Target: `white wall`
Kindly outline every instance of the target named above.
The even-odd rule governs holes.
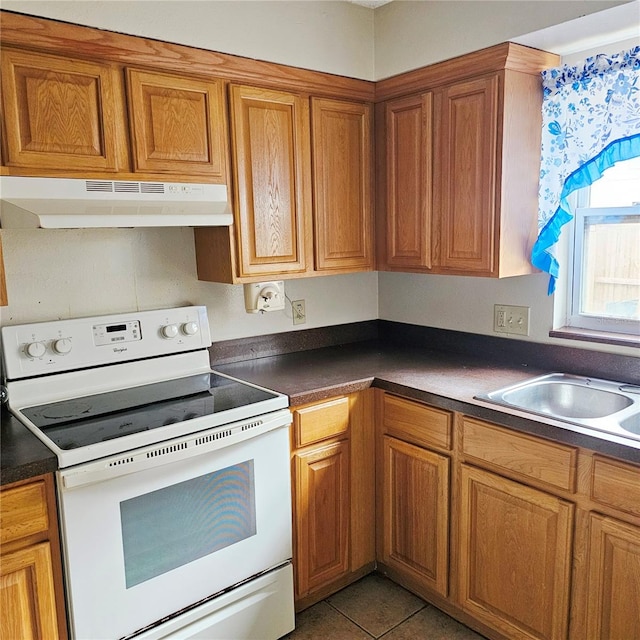
[[[242,286],[197,281],[193,231],[187,228],[160,229],[3,230],[2,235],[10,306],[0,309],[1,324],[12,324],[203,303],[208,309],[214,341],[293,330],[291,309],[263,314],[246,314]],[[285,281],[285,293],[291,300],[306,299],[307,323],[295,327],[301,329],[374,319],[378,317],[377,298],[377,274],[376,272]]]

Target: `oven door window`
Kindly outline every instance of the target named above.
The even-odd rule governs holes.
[[[256,535],[256,516],[254,466],[253,459],[120,502],[125,579],[127,589]]]

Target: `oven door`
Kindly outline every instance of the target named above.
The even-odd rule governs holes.
[[[201,453],[186,455],[188,436],[152,447],[58,472],[59,495],[71,633],[76,639],[122,638],[291,559],[291,524],[288,410],[279,413],[281,425],[254,436],[248,426],[246,440],[231,436],[232,444],[225,445],[225,427],[196,434]],[[145,463],[135,462],[143,452]]]

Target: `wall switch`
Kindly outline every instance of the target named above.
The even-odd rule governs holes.
[[[292,302],[293,324],[295,325],[300,324],[304,324],[306,321],[305,300],[297,300]]]
[[[529,334],[529,322],[530,308],[525,306],[494,305],[494,332],[528,336]]]

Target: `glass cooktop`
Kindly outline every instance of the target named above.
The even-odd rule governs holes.
[[[75,449],[124,436],[202,417],[217,414],[278,397],[278,395],[214,373],[208,372],[178,379],[21,409],[23,414],[61,449]]]

